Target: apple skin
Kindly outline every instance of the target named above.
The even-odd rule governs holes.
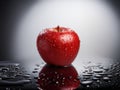
[[[79,50],[80,45],[80,41],[78,36],[77,33],[69,28],[61,27],[57,26],[59,27],[52,28],[48,28],[44,30],[41,32],[40,33],[37,38],[37,48],[40,55],[44,61],[48,64],[50,64],[58,66],[69,66],[74,60],[77,55],[77,54]]]
[[[73,90],[77,89],[80,85],[80,80],[78,78],[78,74],[75,68],[71,65],[67,67],[58,67],[51,65],[46,64],[42,69],[39,74],[37,82],[38,86],[43,90]]]

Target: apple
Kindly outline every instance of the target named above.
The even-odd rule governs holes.
[[[39,74],[38,78],[37,83],[40,89],[41,88],[43,90],[73,90],[77,89],[80,85],[80,80],[78,78],[78,74],[75,68],[71,65],[70,65],[67,67],[58,67],[51,65],[46,64],[39,73]]]
[[[58,66],[69,66],[74,60],[77,55],[77,54],[79,50],[80,44],[80,40],[76,32],[69,28],[67,28],[58,26],[54,28],[49,28],[45,29],[41,32],[40,33],[37,38],[37,48],[40,55],[44,61],[48,64],[50,64]]]

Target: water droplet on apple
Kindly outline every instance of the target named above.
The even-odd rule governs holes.
[[[67,48],[65,48],[65,51],[67,51]]]
[[[54,73],[57,74],[57,72]]]
[[[49,37],[45,37],[46,41],[48,38]]]
[[[59,74],[62,75],[63,75],[63,73]]]
[[[79,80],[75,79],[72,81],[76,82]]]
[[[41,73],[40,76],[45,76],[45,74],[43,73]]]
[[[68,54],[65,54],[65,58],[67,55]]]
[[[65,77],[61,78],[64,80],[65,80]]]
[[[47,77],[47,80],[49,80],[49,77]]]
[[[57,82],[56,80],[56,84],[59,84],[58,80]]]
[[[54,47],[57,45],[53,44],[51,45]]]
[[[42,78],[42,81],[46,80],[44,79],[46,78]]]
[[[53,41],[56,42],[56,40]]]
[[[57,75],[57,79],[59,79],[59,75]]]
[[[69,76],[69,79],[72,79],[72,76]]]
[[[80,80],[82,78],[79,76],[76,78]]]

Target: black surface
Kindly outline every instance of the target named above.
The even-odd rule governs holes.
[[[27,70],[21,63],[17,63],[11,62],[13,63],[5,62],[0,62],[0,90],[38,90],[39,85],[38,84],[37,85],[38,75],[42,68],[45,64],[44,63],[33,65],[34,69],[31,71]],[[88,65],[87,67],[83,67],[85,68],[83,72],[79,73],[78,79],[80,80],[80,85],[77,90],[99,90],[108,89],[119,90],[120,88],[120,63],[118,62],[112,64],[108,67],[102,66],[102,64]],[[92,81],[87,83],[88,84],[83,83],[83,81]],[[98,79],[99,77],[99,81],[98,82],[95,78],[94,80],[92,79],[97,77]],[[88,63],[93,63],[91,62],[90,62]],[[109,78],[104,78],[107,77]],[[50,88],[49,90],[51,90]],[[54,90],[56,90],[55,88]]]

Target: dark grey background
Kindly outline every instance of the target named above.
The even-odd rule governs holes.
[[[15,30],[15,27],[16,25],[27,10],[33,5],[34,5],[35,2],[37,2],[37,0],[0,0],[0,60],[12,60],[14,56],[11,52],[10,54],[10,50],[12,50],[11,47],[11,45],[15,44],[13,42],[14,31],[15,32],[17,32],[17,30]],[[120,19],[120,4],[119,0],[106,0],[108,3],[112,5],[114,9],[117,13],[117,14]],[[116,57],[120,58],[119,54],[120,48],[118,48],[118,55],[117,53]]]
[[[23,15],[27,10],[27,9],[31,7],[34,2],[38,1],[36,0],[1,0],[0,3],[0,60],[12,60],[12,56],[13,54],[9,52],[10,48],[11,47],[9,46],[13,44],[12,39],[15,31],[16,33],[16,30],[14,28],[15,26],[19,21]]]

